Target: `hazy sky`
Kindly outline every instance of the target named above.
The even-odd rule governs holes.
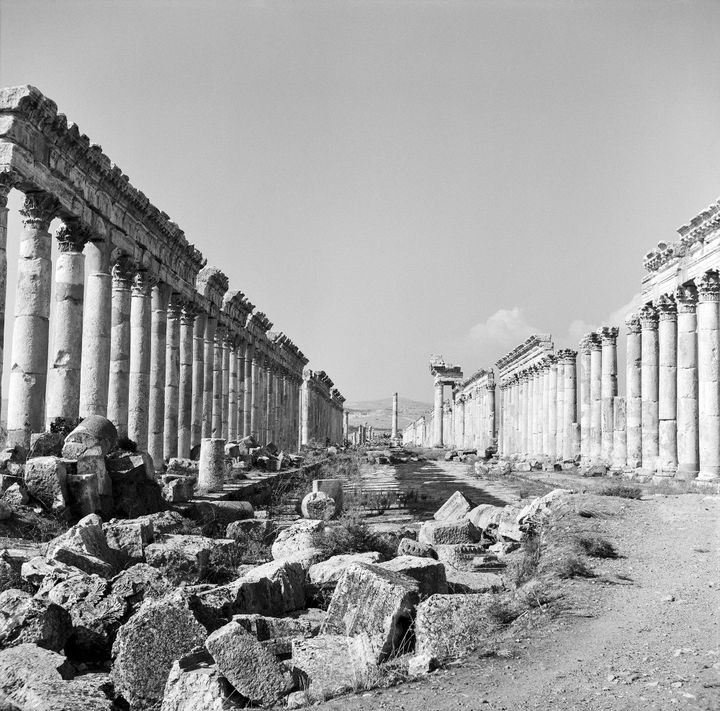
[[[620,315],[639,290],[644,254],[720,195],[720,1],[565,0],[444,2],[147,0],[0,0],[0,85],[34,84],[129,175],[132,182],[184,229],[189,239],[310,356],[312,367],[326,370],[349,400],[374,399],[399,391],[404,397],[432,400],[428,354],[440,353],[470,372],[489,365],[532,332],[552,332],[558,347],[574,347],[583,332]],[[13,209],[9,223],[9,311],[12,315],[19,221]]]

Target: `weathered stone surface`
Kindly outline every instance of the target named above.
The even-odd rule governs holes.
[[[340,513],[343,509],[344,500],[343,491],[343,480],[338,478],[330,478],[326,479],[314,479],[312,482],[312,491],[325,493],[335,501],[336,513]]]
[[[325,522],[320,520],[302,520],[294,523],[280,532],[272,546],[272,555],[275,560],[290,559],[307,561],[308,565],[327,558],[318,547],[318,542],[321,538],[325,529]]]
[[[175,477],[169,480],[163,477],[163,484],[161,493],[164,500],[169,503],[180,503],[188,501],[193,497],[196,479],[189,477]]]
[[[4,500],[0,500],[0,521],[4,521],[9,519],[13,515],[13,510],[11,506]]]
[[[61,457],[65,438],[60,432],[43,432],[41,433],[32,433],[30,439],[30,447],[28,455],[28,459],[39,457]]]
[[[92,415],[83,419],[77,427],[65,437],[65,441],[62,452],[63,457],[69,459],[78,459],[88,448],[98,446],[101,450],[103,456],[107,456],[117,445],[118,437],[117,430],[112,422],[106,418],[98,415]]]
[[[230,682],[239,693],[255,704],[270,705],[277,701],[289,688],[289,681],[283,674],[274,654],[261,644],[254,635],[248,633],[239,623],[232,621],[214,632],[207,638],[205,645],[215,661],[218,669]]]
[[[492,594],[471,594],[467,595],[435,595],[418,605],[415,624],[416,646],[416,653],[444,660],[463,655],[483,642],[489,632],[496,628],[496,624],[487,613],[488,608],[495,598]]]
[[[67,476],[66,466],[62,459],[55,457],[38,457],[30,460],[26,463],[25,478],[25,484],[29,494],[40,502],[47,508],[54,511],[61,511],[68,505]]]
[[[155,567],[161,567],[181,563],[190,575],[194,575],[201,579],[207,569],[211,556],[215,553],[235,546],[235,541],[227,539],[216,539],[197,535],[165,534],[159,540],[156,535],[155,542],[145,547],[145,558],[147,563]]]
[[[300,692],[308,702],[319,701],[366,685],[376,665],[375,652],[368,636],[363,634],[351,637],[343,635],[323,634],[314,638],[294,640],[292,644],[292,660],[293,670],[300,675],[301,684],[306,691]]]
[[[572,494],[571,490],[563,489],[555,489],[541,497],[535,499],[521,509],[517,516],[517,522],[523,530],[530,526],[534,521],[536,522],[549,512],[554,505],[565,497]]]
[[[24,643],[11,648],[0,650],[0,707],[9,711],[14,711],[18,708],[22,710],[32,691],[27,687],[34,682],[51,681],[61,681],[65,679],[71,679],[74,673],[74,669],[64,656],[50,650],[42,648],[34,644]],[[47,708],[42,706],[34,706],[38,709]]]
[[[235,615],[232,619],[239,624],[248,632],[253,635],[277,656],[287,657],[291,652],[292,639],[312,637],[316,636],[325,620],[327,614],[322,610],[312,607],[311,609],[296,612],[284,617],[274,617],[255,614],[245,614]]]
[[[381,662],[394,650],[399,648],[410,626],[414,609],[419,597],[419,585],[415,580],[399,573],[392,572],[375,565],[355,563],[346,568],[335,589],[329,606],[327,619],[322,629],[323,633],[353,636],[364,634],[369,636],[375,660]]]
[[[239,521],[234,521],[228,524],[226,530],[226,538],[244,540],[248,538],[254,540],[266,543],[271,543],[276,533],[277,527],[275,522],[270,519],[263,519],[253,518]]]
[[[461,570],[447,566],[446,571],[447,586],[450,593],[457,594],[483,593],[490,592],[498,592],[504,588],[504,583],[502,577],[496,573]]]
[[[462,519],[460,520],[426,521],[421,526],[418,535],[418,541],[429,545],[444,544],[473,543],[479,541],[479,532],[469,519]]]
[[[72,473],[67,476],[67,488],[72,516],[77,517],[83,517],[90,514],[102,512],[102,506],[98,484],[98,477],[94,474],[82,474]]]
[[[438,560],[438,555],[434,548],[428,544],[419,542],[409,538],[405,537],[400,540],[397,551],[397,555],[400,556],[406,555],[420,557],[426,557]]]
[[[242,611],[271,615],[280,615],[305,607],[305,570],[299,562],[283,561],[273,561],[257,567],[249,571],[240,579],[244,589],[244,598],[249,608]]]
[[[129,612],[134,613],[146,599],[160,598],[171,590],[171,584],[158,569],[144,563],[138,563],[124,570],[112,579],[110,585],[111,594],[122,599],[127,603]]]
[[[308,571],[308,577],[309,581],[312,585],[321,586],[335,585],[347,567],[354,563],[380,563],[382,557],[380,553],[372,551],[371,552],[336,555],[324,561],[311,565]]]
[[[225,440],[220,438],[202,438],[200,448],[198,481],[197,488],[199,492],[222,492],[228,468],[228,462],[224,452]]]
[[[442,507],[435,512],[434,519],[438,521],[442,521],[462,519],[473,507],[470,501],[459,491],[455,491],[449,499],[444,503]]]
[[[226,711],[242,707],[233,700],[233,696],[237,697],[227,680],[221,675],[208,651],[204,649],[193,652],[173,662],[164,690],[161,711]]]
[[[36,588],[40,587],[48,577],[52,580],[49,586],[50,588],[62,580],[77,574],[82,571],[74,566],[63,563],[53,560],[47,560],[41,556],[36,556],[21,564],[21,578],[32,585]]]
[[[393,572],[404,574],[418,582],[420,595],[424,597],[436,594],[444,594],[448,592],[444,563],[425,557],[417,557],[405,554],[384,563],[380,563],[380,567]]]
[[[107,523],[103,524],[103,530],[109,547],[115,554],[117,560],[124,565],[145,561],[145,548],[154,541],[154,529],[150,521],[140,519],[132,520],[124,520],[114,519]]]
[[[304,518],[312,520],[320,520],[327,521],[332,519],[337,514],[337,508],[334,500],[326,493],[319,491],[314,491],[306,494],[301,503],[301,512]]]
[[[106,466],[111,481],[112,493],[112,515],[123,518],[135,518],[161,511],[165,506],[161,493],[161,486],[155,477],[152,459],[145,451],[135,454],[124,454],[118,453],[106,458]]]
[[[509,540],[518,542],[523,540],[525,535],[518,523],[518,516],[521,510],[517,507],[507,506],[503,509],[498,525],[497,532],[497,540]]]
[[[74,566],[88,573],[95,573],[104,577],[111,577],[115,571],[115,563],[114,556],[107,543],[102,527],[102,520],[95,513],[85,517],[63,534],[49,542],[46,554],[47,561],[52,560]]]
[[[123,696],[133,709],[152,709],[161,701],[166,681],[173,662],[187,654],[196,647],[204,644],[207,634],[205,629],[195,618],[181,594],[175,593],[158,599],[145,601],[138,612],[120,628],[112,650],[114,659],[111,676],[116,691]]]
[[[27,643],[31,643],[55,651],[60,651],[71,633],[72,625],[69,614],[61,607],[46,600],[36,598],[21,590],[11,589],[0,593],[0,647],[7,647]]]
[[[241,520],[252,519],[254,515],[254,509],[251,503],[244,501],[210,501],[194,500],[194,508],[193,517],[204,523],[213,523],[217,524],[217,530],[225,530],[228,524],[232,522]]]
[[[28,492],[24,483],[17,482],[10,485],[2,494],[2,501],[11,507],[16,507],[28,504],[29,500]]]
[[[439,560],[447,566],[456,568],[460,570],[471,570],[475,569],[473,562],[474,558],[485,553],[485,549],[481,544],[477,543],[467,544],[449,544],[437,545],[435,549]]]
[[[155,535],[177,533],[183,530],[186,524],[186,520],[181,514],[176,511],[161,511],[155,513],[139,516],[133,519],[140,522],[148,522],[152,524]]]
[[[497,528],[502,514],[503,508],[489,504],[481,504],[472,509],[466,516],[479,531],[486,532]]]
[[[168,475],[175,474],[197,478],[199,467],[199,462],[191,459],[181,458],[170,458],[167,463],[166,474]]]

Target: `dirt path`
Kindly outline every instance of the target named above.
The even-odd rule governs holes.
[[[640,501],[614,499],[617,515],[587,520],[587,529],[600,533],[617,545],[621,558],[596,561],[597,579],[568,581],[567,598],[571,609],[539,628],[520,632],[491,658],[467,657],[460,663],[414,682],[340,698],[321,705],[320,709],[489,710],[541,709],[656,710],[677,708],[711,710],[720,709],[720,496],[686,495],[652,496]]]

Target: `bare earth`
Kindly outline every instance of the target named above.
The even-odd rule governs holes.
[[[567,583],[567,611],[535,628],[519,625],[491,658],[474,655],[417,681],[342,697],[318,706],[324,709],[402,709],[411,710],[488,709],[628,709],[720,709],[720,626],[718,620],[720,580],[720,496],[687,494],[683,495],[651,495],[639,501],[603,497],[613,515],[582,520],[579,530],[597,532],[614,543],[621,556],[615,560],[593,560],[597,579],[576,579]]]

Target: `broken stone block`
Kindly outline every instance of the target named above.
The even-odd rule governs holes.
[[[275,522],[269,519],[263,519],[253,518],[237,521],[233,521],[227,525],[225,536],[230,539],[239,540],[251,539],[264,543],[270,543],[274,537],[276,530],[276,526]]]
[[[512,541],[507,542],[503,541],[494,544],[489,547],[488,551],[501,558],[519,549],[520,547],[520,543]]]
[[[317,545],[322,538],[325,528],[325,521],[317,520],[302,520],[294,523],[280,532],[272,546],[272,555],[275,560],[288,559],[307,561],[308,566],[327,557]]]
[[[397,555],[400,556],[407,555],[419,557],[426,557],[438,560],[438,555],[434,548],[427,544],[405,537],[400,540],[397,551]]]
[[[446,575],[448,591],[454,594],[463,594],[493,592],[501,591],[504,587],[504,583],[502,577],[496,573],[477,571],[461,570],[448,566],[446,569]]]
[[[517,462],[515,465],[514,470],[517,472],[523,473],[530,472],[532,469],[530,462]]]
[[[13,711],[26,708],[25,703],[32,694],[28,687],[32,683],[70,679],[74,676],[74,668],[64,656],[53,651],[28,643],[23,643],[16,646],[0,650],[0,707]],[[45,710],[47,706],[35,705],[34,708]]]
[[[429,545],[444,544],[471,543],[477,542],[480,536],[478,531],[469,519],[463,519],[461,520],[427,521],[421,525],[418,535],[418,541]]]
[[[436,594],[444,594],[448,592],[444,563],[429,558],[406,555],[397,557],[387,562],[378,564],[381,568],[394,572],[401,573],[417,581],[419,586],[419,594],[424,597]]]
[[[227,539],[215,539],[198,535],[166,534],[161,537],[155,537],[155,542],[145,547],[145,558],[147,563],[155,567],[161,567],[180,564],[190,577],[202,578],[206,571],[212,555],[216,555],[235,546],[235,542]]]
[[[565,497],[573,493],[567,489],[555,489],[541,497],[535,499],[521,509],[517,516],[517,522],[522,530],[529,530],[533,525],[538,523],[552,508],[556,504]]]
[[[472,570],[474,567],[472,561],[476,556],[484,554],[485,550],[482,544],[476,543],[471,544],[451,544],[437,545],[436,548],[438,559],[447,566],[462,570]]]
[[[30,437],[30,446],[28,455],[28,459],[39,457],[61,457],[64,443],[64,436],[58,432],[43,432],[41,433],[32,433]]]
[[[102,528],[102,520],[95,513],[85,517],[63,534],[50,541],[47,548],[46,557],[48,561],[52,560],[74,566],[87,573],[94,573],[107,578],[111,577],[115,571],[115,562],[114,555],[109,547]]]
[[[193,652],[173,662],[164,690],[161,711],[227,711],[231,709],[241,708],[241,703],[228,681],[220,673],[211,655],[204,648]]]
[[[477,530],[490,535],[497,529],[503,512],[503,507],[500,507],[488,504],[481,504],[470,511],[465,517],[470,520]]]
[[[579,472],[581,476],[586,477],[602,477],[607,476],[609,469],[607,465],[600,463],[589,465],[581,468]]]
[[[273,653],[261,644],[256,637],[248,633],[239,623],[232,621],[214,632],[206,638],[205,645],[212,656],[221,674],[228,679],[237,692],[255,704],[270,706],[289,690],[289,679],[284,675],[280,666]]]
[[[42,556],[36,556],[22,563],[20,572],[21,578],[27,582],[35,588],[40,587],[46,578],[53,578],[51,586],[81,571],[74,566],[52,560],[47,560]]]
[[[456,491],[452,495],[434,515],[434,519],[438,521],[445,521],[462,519],[466,514],[470,512],[473,506],[470,502],[460,491]]]
[[[474,649],[493,631],[499,627],[487,610],[497,601],[497,596],[490,594],[462,594],[460,595],[435,595],[418,605],[415,624],[416,646],[416,654],[430,656],[442,661],[461,656]]]
[[[139,516],[134,519],[138,521],[148,522],[152,524],[155,535],[178,533],[184,529],[187,521],[181,514],[176,511],[161,511],[155,513]]]
[[[254,509],[251,503],[244,501],[204,501],[196,500],[194,503],[194,509],[192,517],[202,523],[217,523],[217,530],[225,530],[228,524],[235,521],[250,519],[254,518]]]
[[[371,552],[336,555],[324,561],[311,565],[308,571],[308,579],[311,584],[317,586],[334,586],[348,566],[354,563],[380,563],[382,557],[380,553],[372,551]]]
[[[197,621],[187,606],[187,600],[179,593],[174,593],[162,598],[145,601],[135,615],[119,629],[113,648],[114,661],[111,672],[111,678],[115,689],[129,704],[131,708],[144,710],[155,708],[160,704],[165,686],[173,661],[182,657],[204,643],[207,635],[205,628]]]
[[[400,649],[410,628],[414,609],[419,597],[419,585],[416,581],[400,573],[392,572],[375,565],[355,563],[347,567],[337,584],[328,609],[327,618],[322,630],[322,634],[337,634],[351,636],[365,634],[369,636],[375,661],[379,663],[387,658],[392,652]]]
[[[278,657],[288,657],[291,653],[293,639],[317,636],[327,614],[322,610],[316,608],[292,613],[288,616],[282,617],[274,617],[255,614],[242,614],[233,616],[232,620],[243,626],[248,633],[253,635]]]
[[[307,519],[329,521],[336,515],[337,509],[334,499],[333,499],[323,492],[318,491],[306,494],[301,503],[301,510],[303,517]]]
[[[496,536],[498,540],[510,540],[518,542],[522,541],[525,536],[519,525],[517,520],[520,508],[512,506],[505,506],[499,520]]]
[[[199,462],[193,459],[179,458],[170,458],[167,463],[166,474],[169,475],[175,475],[193,477],[196,479],[199,471]]]
[[[243,589],[241,593],[241,606],[246,608],[241,612],[254,612],[274,616],[281,615],[296,610],[304,608],[306,599],[305,588],[305,570],[300,563],[285,560],[269,562],[254,568],[244,574],[240,579]]]
[[[171,584],[157,569],[144,563],[138,563],[124,570],[112,579],[110,583],[110,594],[125,600],[129,610],[132,615],[146,599],[160,598],[171,590]]]
[[[67,505],[68,500],[66,464],[56,457],[38,457],[27,461],[25,471],[25,485],[30,495],[39,501],[47,508],[53,511],[63,511]]]
[[[55,651],[62,650],[72,630],[70,615],[61,607],[49,601],[32,597],[29,593],[14,588],[0,593],[0,648],[14,646],[26,643],[35,644],[41,647]]]
[[[117,430],[112,422],[106,418],[98,415],[92,415],[83,419],[77,427],[65,437],[65,441],[62,452],[63,457],[69,459],[79,459],[88,448],[99,446],[103,457],[107,455],[116,448],[118,439]]]
[[[304,696],[306,701],[315,702],[367,685],[376,667],[375,652],[368,636],[363,634],[351,637],[343,635],[323,634],[313,638],[292,640],[292,664],[294,672],[300,676],[303,692],[297,692]]]
[[[29,498],[25,485],[18,482],[12,484],[6,489],[2,495],[2,500],[8,505],[12,507],[27,505]]]
[[[314,479],[312,482],[312,491],[325,493],[334,500],[337,514],[341,512],[343,508],[343,480],[336,478],[330,478],[328,479]]]
[[[169,503],[182,503],[190,500],[194,496],[195,479],[188,477],[176,477],[167,481],[165,477],[161,493],[163,499]]]
[[[133,518],[161,511],[165,507],[161,494],[161,487],[155,476],[152,458],[146,452],[130,453],[115,452],[105,460],[112,487],[112,515],[122,518]]]
[[[413,655],[408,661],[408,676],[412,678],[428,674],[438,668],[438,661],[433,657],[424,653],[423,655]]]
[[[483,478],[488,476],[491,468],[479,461],[474,463],[474,468],[475,474],[479,477]]]
[[[116,559],[123,567],[129,563],[136,563],[143,562],[145,558],[145,548],[154,541],[154,529],[150,521],[140,519],[126,520],[112,519],[110,522],[103,524],[103,530],[109,547],[115,553]]]
[[[0,452],[0,472],[3,476],[8,475],[19,479],[23,478],[24,466],[27,457],[23,447],[18,444],[13,447],[6,448]]]

